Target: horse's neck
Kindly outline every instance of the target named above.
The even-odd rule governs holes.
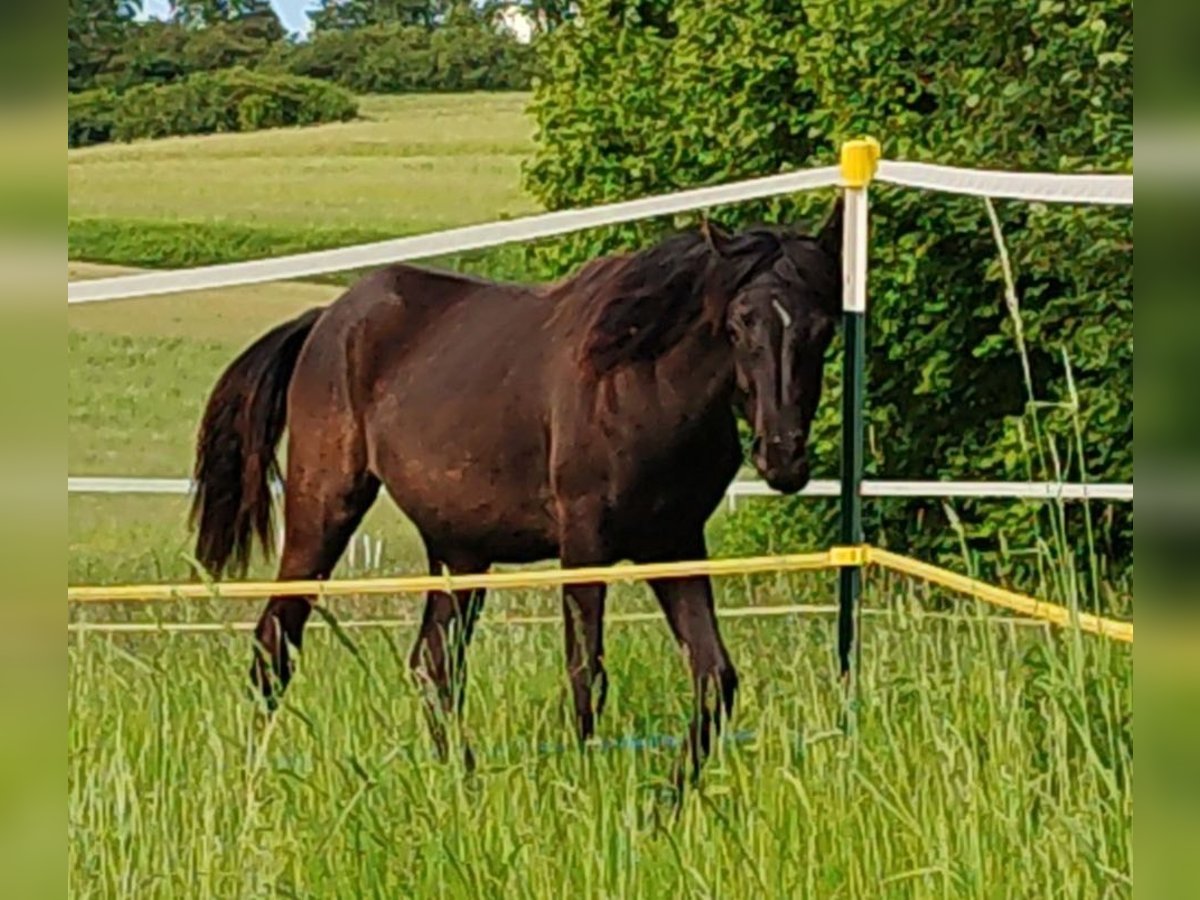
[[[656,379],[661,401],[666,405],[677,407],[679,413],[689,420],[697,420],[717,406],[728,407],[732,396],[734,381],[733,357],[732,348],[722,334],[713,335],[709,325],[699,324],[660,359],[656,368]]]

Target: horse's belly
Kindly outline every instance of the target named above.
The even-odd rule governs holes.
[[[496,496],[485,490],[457,489],[452,485],[433,482],[416,489],[407,486],[393,496],[401,510],[412,520],[427,542],[434,548],[466,550],[491,562],[530,562],[557,556],[556,527],[552,518],[535,497],[519,498]]]
[[[487,558],[491,562],[527,562],[557,556],[554,508],[546,477],[539,475],[546,468],[530,453],[503,458],[476,456],[446,444],[442,455],[432,454],[429,447],[410,446],[405,454],[405,440],[383,455],[380,477],[399,508],[415,525],[432,548],[462,549]]]

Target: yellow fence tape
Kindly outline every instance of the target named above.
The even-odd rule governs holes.
[[[867,554],[871,564],[924,580],[973,597],[977,599],[1062,626],[1069,626],[1076,622],[1081,630],[1129,643],[1133,643],[1133,623],[1115,620],[1081,612],[1074,613],[1066,607],[1037,600],[1031,597],[994,586],[915,559],[872,547]]]
[[[433,590],[512,589],[556,587],[584,583],[611,583],[701,575],[722,576],[825,569],[851,563],[833,561],[833,550],[804,554],[679,562],[505,572],[468,575],[417,576],[319,581],[247,582],[218,584],[106,586],[67,588],[67,601],[73,603],[139,602],[185,599],[258,599],[280,596],[333,596],[421,593]]]
[[[1134,624],[1080,612],[988,584],[918,560],[870,546],[844,546],[807,554],[600,567],[505,572],[468,575],[418,576],[322,581],[246,582],[218,584],[98,586],[67,587],[67,603],[110,603],[205,599],[260,599],[279,596],[315,596],[319,598],[424,593],[431,590],[516,589],[556,587],[580,583],[610,583],[703,575],[722,576],[788,572],[871,565],[914,577],[1016,612],[1060,626],[1076,625],[1084,631],[1132,644]],[[777,615],[806,607],[750,607],[724,611],[724,615]]]

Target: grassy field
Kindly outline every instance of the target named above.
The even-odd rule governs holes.
[[[569,747],[557,596],[552,592],[511,592],[491,597],[474,649],[465,728],[482,764],[474,776],[433,761],[406,665],[412,625],[346,629],[349,647],[326,627],[310,631],[299,677],[282,713],[267,723],[245,694],[248,636],[222,627],[253,620],[259,604],[214,603],[71,611],[71,622],[220,624],[216,633],[68,634],[68,891],[72,896],[499,897],[1123,897],[1132,895],[1132,655],[1131,648],[1010,623],[961,602],[959,619],[927,614],[951,599],[898,580],[868,581],[855,727],[848,737],[836,727],[842,705],[834,674],[830,615],[727,619],[722,628],[744,681],[737,716],[699,791],[688,792],[678,808],[669,787],[690,695],[685,668],[662,622],[611,625],[607,644],[612,687],[597,746],[582,754]],[[367,121],[303,130],[179,139],[68,152],[70,278],[97,277],[131,266],[185,265],[314,248],[514,215],[534,209],[516,178],[531,129],[516,96],[366,99]],[[189,471],[195,427],[212,382],[245,344],[271,324],[337,295],[336,285],[297,282],[77,307],[68,310],[68,472],[75,474],[181,477]],[[190,578],[185,497],[73,495],[68,498],[68,584]],[[384,502],[368,518],[338,574],[394,574],[423,568],[412,526]],[[830,573],[729,579],[717,585],[721,609],[792,603],[830,604],[835,593]],[[330,607],[341,621],[384,616],[412,622],[412,597],[340,602]],[[622,585],[611,594],[615,613],[655,610],[645,588]],[[520,262],[501,252],[447,262],[490,273]],[[510,625],[501,621],[515,612],[547,616],[549,625]]]
[[[321,127],[107,145],[68,151],[68,278],[94,277],[123,270],[97,264],[173,266],[253,257],[432,230],[529,212],[535,205],[520,190],[519,170],[533,128],[523,113],[525,94],[363,98],[364,121]],[[337,287],[308,284],[275,284],[71,308],[68,312],[68,470],[73,474],[181,475],[188,470],[194,428],[208,388],[238,350],[273,323],[337,296]],[[503,270],[520,248],[441,261],[470,270]]]
[[[411,628],[348,630],[358,659],[326,630],[312,630],[288,707],[268,724],[245,697],[245,635],[73,636],[68,640],[68,888],[72,896],[739,897],[1119,897],[1131,895],[1131,667],[1128,649],[1089,639],[1077,645],[1040,630],[901,615],[868,619],[855,731],[847,738],[836,728],[840,702],[831,664],[833,629],[827,617],[731,620],[723,627],[745,684],[736,718],[699,791],[686,792],[679,808],[669,787],[690,696],[684,667],[661,624],[610,625],[607,656],[613,683],[597,746],[581,754],[572,749],[564,714],[559,627],[500,625],[492,608],[473,648],[465,729],[481,763],[475,775],[433,760],[405,663]],[[769,579],[751,589],[760,602],[801,592],[829,595],[829,577],[807,584]],[[553,608],[553,597],[507,596],[497,606]],[[633,589],[619,592],[612,606],[623,611],[646,603]],[[894,584],[871,591],[872,598],[904,596]],[[191,617],[224,620],[228,612],[192,609]],[[723,592],[727,607],[740,593],[737,586]]]
[[[67,153],[68,217],[221,223],[268,226],[284,229],[342,227],[413,233],[526,213],[535,207],[520,189],[520,164],[531,145],[532,124],[522,114],[527,96],[518,94],[364,97],[361,108],[363,120],[316,127],[103,145]]]
[[[524,114],[527,95],[516,93],[361,98],[362,120],[336,125],[101,145],[68,151],[68,252],[70,259],[153,267],[192,266],[336,247],[527,214],[537,207],[520,187],[520,163],[531,148],[532,123]],[[517,246],[451,256],[437,262],[477,273],[516,278],[525,273],[523,250]],[[334,274],[325,280],[345,282],[347,276]]]

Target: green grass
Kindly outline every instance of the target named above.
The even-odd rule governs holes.
[[[68,888],[70,895],[221,896],[741,897],[1130,896],[1131,670],[1129,649],[1089,638],[1078,645],[1042,630],[904,615],[867,619],[855,731],[847,737],[836,728],[840,702],[831,664],[833,623],[820,617],[727,621],[723,629],[744,681],[732,736],[676,813],[669,784],[678,749],[632,739],[682,735],[689,693],[685,669],[662,623],[611,625],[606,655],[613,683],[596,749],[574,752],[566,722],[559,627],[490,625],[499,608],[555,607],[554,596],[494,596],[472,651],[466,730],[481,764],[475,776],[433,759],[405,663],[411,628],[351,630],[357,659],[326,629],[313,629],[285,711],[268,724],[246,698],[247,637],[221,634],[114,637],[78,633],[68,639]],[[724,605],[792,599],[792,591],[828,596],[829,576],[736,582],[722,589]],[[648,608],[645,590],[618,589],[612,609]],[[867,593],[877,602],[906,595],[881,583]],[[192,608],[190,617],[225,620],[231,613]]]
[[[69,218],[216,222],[286,228],[344,228],[401,235],[527,213],[535,206],[520,189],[520,163],[531,147],[532,123],[524,116],[525,94],[481,94],[363,98],[364,121],[299,129],[169,139],[69,150],[67,172]]]
[[[68,465],[71,475],[99,474],[179,477],[190,471],[195,431],[212,384],[236,351],[232,343],[173,337],[125,336],[68,331],[67,417]]]
[[[333,248],[529,214],[538,208],[520,187],[520,163],[531,149],[532,122],[524,114],[527,95],[516,93],[361,98],[364,120],[327,126],[113,144],[68,151],[68,254],[70,259],[155,268],[185,267]],[[437,258],[429,262],[472,273],[518,279],[528,273],[524,247],[509,246]],[[361,272],[331,273],[321,279],[345,285]]]
[[[140,267],[187,266],[316,249],[520,214],[534,209],[519,187],[519,162],[530,146],[531,125],[524,115],[524,95],[363,98],[365,120],[342,126],[165,140],[68,151],[70,278],[98,277],[127,271],[93,263]],[[68,471],[75,475],[184,476],[190,471],[196,426],[216,377],[248,342],[276,323],[338,296],[338,285],[279,283],[69,308],[68,313]],[[180,498],[76,496],[69,499],[68,578],[70,582],[184,578],[189,574],[184,504]],[[453,268],[500,277],[519,277],[523,269],[523,248],[507,247],[432,261]],[[367,524],[383,521],[402,536],[393,542],[405,571],[423,566],[412,535],[401,518],[383,503]],[[327,279],[341,285],[356,275],[341,272]]]
[[[282,714],[268,724],[245,697],[249,639],[244,632],[103,635],[89,631],[68,636],[68,890],[72,895],[513,896],[1124,897],[1132,894],[1132,648],[1001,619],[985,608],[895,579],[871,576],[866,586],[855,728],[848,737],[837,728],[841,704],[833,662],[834,624],[829,614],[724,621],[723,633],[743,679],[729,740],[678,809],[669,787],[691,696],[684,664],[662,623],[610,624],[606,644],[612,687],[597,746],[582,754],[572,751],[563,681],[560,626],[505,626],[506,614],[555,615],[559,596],[550,590],[492,593],[474,648],[465,728],[481,765],[474,776],[434,760],[405,662],[415,632],[411,626],[346,630],[353,653],[325,627],[310,628],[301,670]],[[176,581],[188,577],[184,497],[76,497],[70,498],[69,582]],[[262,608],[259,602],[211,602],[74,609],[72,622],[249,624]],[[718,609],[803,602],[829,605],[835,593],[832,573],[721,579]],[[410,524],[380,503],[360,531],[383,546],[379,568],[364,564],[361,549],[339,566],[338,576],[417,572],[421,553]],[[341,621],[418,616],[419,597],[332,600],[327,606]],[[609,594],[611,613],[655,610],[644,586],[620,585]],[[269,576],[272,567],[259,560],[251,576]],[[953,607],[949,620],[925,611]]]

